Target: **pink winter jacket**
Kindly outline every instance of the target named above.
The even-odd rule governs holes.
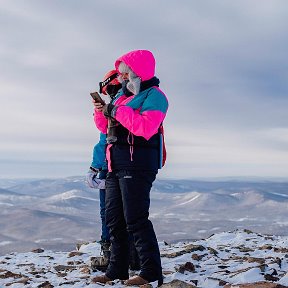
[[[115,112],[114,117],[118,122],[135,136],[141,136],[148,141],[151,137],[157,133],[159,128],[165,117],[168,109],[168,101],[164,93],[157,87],[152,87],[142,91],[138,94],[133,96],[127,97],[120,92],[112,103],[115,105],[114,112]],[[118,58],[115,63],[115,67],[117,71],[121,61],[128,65],[143,82],[154,77],[155,69],[155,60],[153,55],[150,51],[144,50],[135,50],[137,51],[132,51]],[[102,133],[107,133],[107,126],[108,122],[102,112],[94,112],[94,120],[97,127]]]

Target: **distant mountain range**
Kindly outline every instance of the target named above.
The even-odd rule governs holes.
[[[199,239],[207,237],[214,233],[231,230],[247,228],[260,233],[282,235],[288,235],[288,182],[254,181],[207,181],[185,180],[156,180],[152,189],[150,217],[156,230],[158,240],[164,240],[168,242],[175,242],[180,240]],[[83,177],[74,176],[61,179],[0,180],[0,251],[0,255],[13,251],[25,251],[40,247],[47,249],[67,251],[73,248],[77,242],[98,240],[100,238],[101,224],[99,213],[99,205],[98,190],[87,188]]]

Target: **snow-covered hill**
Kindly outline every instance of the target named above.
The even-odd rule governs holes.
[[[157,236],[160,241],[176,242],[181,240],[196,239],[207,237],[214,233],[246,228],[261,233],[280,235],[288,235],[287,213],[288,209],[288,182],[250,181],[209,181],[175,180],[156,180],[151,191],[151,203],[150,216],[156,231]],[[22,252],[36,248],[40,245],[46,249],[68,251],[79,241],[92,241],[100,238],[101,224],[99,213],[99,203],[98,190],[88,188],[84,181],[84,177],[75,176],[61,179],[42,179],[27,181],[12,180],[8,181],[1,180],[3,185],[0,191],[0,256],[13,251]]]
[[[234,230],[236,231],[218,233],[206,239],[194,241],[171,244],[160,242],[160,246],[164,280],[163,288],[171,287],[226,288],[234,287],[275,288],[288,287],[288,237],[270,236],[254,233],[248,230]],[[90,268],[90,257],[100,255],[100,245],[96,242],[77,245],[78,249],[68,252],[55,252],[40,249],[26,253],[13,253],[0,257],[0,287],[22,288],[51,287],[75,288],[88,287],[103,287],[103,285],[91,283],[92,278],[103,272],[92,272]],[[113,283],[115,288],[120,287],[126,287],[119,280],[115,280],[111,283],[104,286],[110,287]],[[144,287],[156,287],[156,282]],[[129,271],[132,276],[136,271]]]

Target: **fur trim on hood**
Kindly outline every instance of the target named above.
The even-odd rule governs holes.
[[[124,73],[128,73],[129,80],[126,85],[127,89],[133,94],[136,95],[138,94],[140,90],[141,78],[136,75],[128,65],[121,61],[118,67],[119,73],[122,73],[118,76],[118,80],[122,83],[124,81],[121,74]]]

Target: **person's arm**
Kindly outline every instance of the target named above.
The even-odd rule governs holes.
[[[106,119],[102,112],[97,112],[95,109],[94,116],[94,121],[96,126],[99,130],[101,133],[106,134],[107,132],[108,122],[107,117]]]
[[[93,153],[93,160],[91,164],[92,167],[97,169],[101,169],[105,161],[105,154],[106,138],[106,134],[100,133],[100,139],[98,143],[94,146]]]
[[[98,175],[105,165],[105,155],[106,135],[102,133],[101,132],[99,142],[94,146],[93,153],[93,160],[88,171],[86,175],[86,181],[87,185],[91,188],[100,189],[105,189],[105,186],[102,180],[97,179],[99,175]]]
[[[165,95],[159,89],[155,88],[149,92],[143,104],[140,112],[130,107],[125,105],[121,106],[115,106],[114,113],[113,117],[132,133],[137,136],[141,136],[148,140],[155,134],[156,134],[160,125],[163,121],[166,115],[168,107],[168,101]]]
[[[96,125],[96,126],[100,131],[101,133],[106,134],[107,132],[108,121],[103,114],[103,108],[104,106],[100,103],[98,103],[93,100],[94,101],[92,101],[95,107],[94,114],[94,121]]]

